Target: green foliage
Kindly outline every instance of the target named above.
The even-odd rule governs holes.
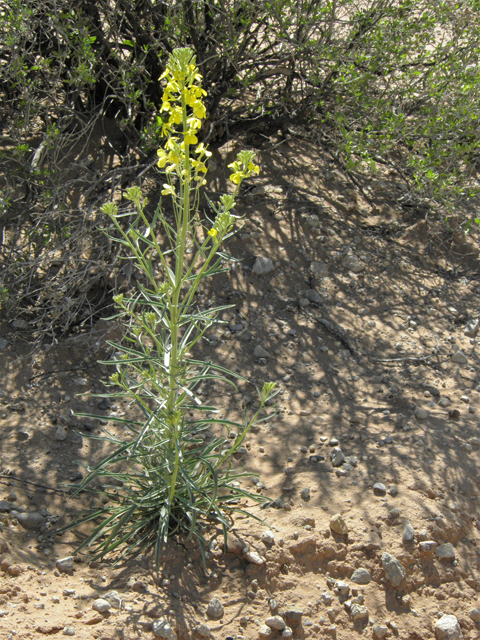
[[[107,504],[91,509],[79,522],[102,520],[79,548],[92,547],[96,558],[118,550],[124,555],[154,547],[157,564],[161,548],[168,536],[182,532],[197,538],[203,551],[205,546],[203,531],[208,520],[219,523],[227,533],[232,512],[243,509],[238,500],[245,498],[262,501],[262,497],[241,489],[237,481],[245,475],[234,470],[231,457],[240,449],[251,426],[269,418],[260,414],[275,394],[275,383],[265,383],[260,393],[258,408],[250,419],[245,415],[242,423],[220,417],[215,406],[204,406],[195,391],[206,380],[233,386],[239,376],[212,362],[201,362],[191,356],[192,350],[225,307],[202,310],[195,303],[195,294],[203,281],[225,270],[224,263],[228,258],[220,250],[223,241],[232,235],[237,218],[231,213],[242,180],[259,170],[253,163],[253,153],[246,151],[239,153],[232,179],[237,186],[233,195],[221,197],[210,229],[201,222],[195,205],[206,168],[201,160],[210,154],[194,135],[205,112],[202,101],[201,78],[190,49],[178,49],[173,52],[165,76],[167,80],[163,108],[169,115],[165,125],[166,144],[159,152],[159,165],[165,168],[167,196],[173,200],[175,223],[171,224],[158,208],[152,220],[145,215],[145,204],[140,187],[132,187],[123,195],[136,209],[121,215],[113,202],[102,207],[113,223],[115,231],[111,239],[127,248],[127,257],[144,276],[145,281],[132,296],[117,295],[114,299],[126,331],[125,343],[111,345],[116,349],[116,360],[103,363],[115,366],[117,370],[110,379],[116,390],[109,397],[126,399],[141,410],[143,420],[133,421],[116,418],[132,435],[124,440],[108,433],[100,438],[114,446],[114,451],[91,470],[78,490],[95,490],[95,483],[101,475],[117,488],[106,492]],[[210,428],[214,431],[208,439],[203,433]],[[162,249],[160,235],[168,247]],[[223,428],[225,435],[215,435]],[[67,527],[77,526],[77,520]],[[188,421],[189,414],[197,416]]]
[[[10,226],[19,224],[36,227],[42,237],[49,234],[39,227],[60,230],[20,278],[17,267],[9,268],[19,254],[30,249],[24,233],[18,230],[8,236],[5,260],[7,271],[5,285],[18,290],[15,309],[40,308],[44,331],[55,332],[55,322],[66,330],[87,301],[96,308],[88,292],[99,284],[98,272],[85,280],[91,252],[82,239],[89,235],[88,245],[96,246],[99,223],[90,212],[109,199],[118,182],[118,168],[112,169],[113,157],[121,164],[123,189],[151,168],[164,123],[160,80],[170,51],[187,45],[194,50],[208,95],[205,104],[207,114],[197,138],[208,143],[227,130],[234,136],[246,130],[251,135],[301,126],[322,144],[329,146],[349,170],[375,171],[379,163],[397,167],[412,190],[449,209],[478,193],[477,177],[480,139],[480,14],[475,0],[365,0],[269,0],[260,4],[247,0],[146,0],[141,2],[74,0],[7,0],[0,5],[0,119],[3,143],[0,149],[1,198]],[[46,285],[40,263],[50,259],[47,253],[76,255],[73,261],[84,278],[70,276],[58,281],[58,288],[75,304],[53,319],[46,305],[55,298],[41,294]],[[114,259],[105,246],[95,260],[114,269]],[[71,243],[61,230],[70,229]]]

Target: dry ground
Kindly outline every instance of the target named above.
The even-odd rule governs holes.
[[[0,513],[0,639],[22,639],[73,633],[79,638],[152,638],[152,622],[165,616],[180,639],[201,638],[197,626],[207,624],[214,639],[255,639],[270,612],[304,611],[287,620],[296,639],[373,637],[373,624],[385,625],[391,638],[426,640],[434,638],[434,623],[442,613],[457,616],[464,638],[480,638],[480,626],[469,617],[479,592],[480,374],[477,342],[464,334],[466,323],[479,314],[480,288],[477,235],[464,236],[422,205],[405,208],[403,181],[394,173],[375,176],[361,190],[308,140],[269,138],[259,153],[263,174],[241,201],[248,222],[228,249],[243,265],[218,279],[204,295],[202,304],[233,303],[211,342],[198,351],[237,370],[252,382],[232,395],[222,388],[203,387],[203,398],[217,402],[224,413],[237,413],[243,401],[255,403],[255,385],[266,379],[280,383],[279,414],[266,426],[249,436],[246,453],[237,460],[262,482],[257,489],[273,499],[282,498],[283,508],[252,509],[273,527],[274,544],[261,541],[265,526],[238,517],[226,554],[219,531],[212,530],[207,574],[203,571],[198,550],[189,542],[172,540],[162,559],[161,576],[152,572],[152,559],[146,556],[113,568],[109,562],[89,564],[87,556],[79,557],[72,575],[55,572],[55,560],[71,554],[76,535],[49,536],[48,522],[67,522],[79,505],[66,495],[64,485],[79,479],[82,463],[91,463],[101,456],[101,442],[85,437],[103,428],[99,421],[75,418],[71,411],[99,411],[87,392],[101,392],[110,370],[96,361],[109,355],[106,340],[121,337],[118,327],[101,320],[90,333],[73,335],[30,356],[25,334],[3,322],[0,332],[0,497],[24,512],[41,512],[48,523],[43,531],[25,531],[10,512]],[[228,145],[217,150],[209,188],[222,190],[234,149]],[[368,617],[355,621],[334,585],[343,578],[368,610]],[[407,576],[396,589],[386,582],[380,556],[387,550],[403,564]],[[124,601],[122,609],[100,614],[92,609],[94,599],[114,589]],[[453,544],[456,558],[444,562],[418,545],[423,540]],[[346,456],[357,456],[357,466],[333,468],[331,462],[332,438],[336,438]],[[266,276],[255,276],[250,269],[259,255],[273,259],[276,269]],[[330,516],[341,513],[349,529],[343,537],[330,531]],[[207,605],[214,596],[225,606],[222,619],[214,620],[206,616]],[[350,581],[354,569],[367,568],[373,580],[362,586]],[[262,566],[247,561],[241,548],[246,544],[266,558]],[[402,543],[402,529],[407,518],[416,530],[414,543]],[[103,411],[104,417],[130,411],[121,403]],[[451,360],[457,348],[467,356],[464,365]],[[270,355],[261,361],[253,355],[258,344]],[[377,496],[372,486],[382,482],[390,493]],[[66,439],[56,440],[59,426],[64,427]],[[324,264],[314,275],[311,261]]]

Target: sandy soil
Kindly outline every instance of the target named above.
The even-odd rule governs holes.
[[[71,555],[77,535],[50,536],[57,523],[66,523],[82,505],[70,498],[66,486],[84,473],[80,463],[90,464],[102,456],[102,442],[86,437],[103,429],[99,421],[76,418],[72,412],[99,411],[89,392],[102,392],[110,370],[96,361],[109,355],[108,339],[120,339],[120,329],[102,320],[91,331],[70,336],[31,355],[27,333],[3,322],[0,331],[0,499],[8,502],[0,513],[0,638],[36,638],[45,635],[74,635],[79,638],[153,638],[156,620],[166,619],[180,640],[205,637],[253,640],[265,636],[264,621],[277,613],[292,630],[292,638],[326,638],[387,637],[415,640],[435,639],[435,623],[444,614],[456,616],[464,638],[480,638],[480,627],[469,614],[478,606],[480,521],[479,357],[475,338],[464,334],[467,323],[479,315],[480,287],[477,235],[464,236],[444,224],[440,216],[420,205],[406,207],[401,179],[393,173],[374,177],[361,191],[310,141],[270,139],[259,153],[263,174],[241,201],[247,224],[228,249],[244,266],[216,280],[204,295],[203,304],[232,303],[213,343],[202,345],[198,352],[234,368],[252,382],[233,393],[206,385],[202,396],[234,415],[243,401],[255,404],[255,384],[275,379],[281,387],[278,416],[248,438],[247,452],[237,462],[251,471],[258,491],[279,502],[268,508],[252,507],[252,512],[269,522],[273,539],[263,536],[266,526],[238,517],[225,554],[221,532],[212,528],[207,574],[203,570],[198,548],[185,540],[172,541],[164,553],[159,577],[152,570],[152,559],[144,556],[112,568],[111,562],[91,563],[86,555],[77,556],[72,575],[56,570],[56,560]],[[222,189],[234,149],[228,145],[217,151],[210,187]],[[382,553],[391,553],[404,567],[405,576],[396,587],[385,575]],[[41,529],[26,530],[12,511],[42,514]],[[267,276],[254,276],[251,269],[258,255],[273,259],[276,268]],[[355,458],[335,468],[330,457],[335,446]],[[114,591],[109,612],[100,613],[92,608],[94,601]],[[343,536],[331,530],[331,516],[340,513],[349,532]],[[222,618],[213,619],[206,609],[213,597],[223,604]],[[350,579],[357,568],[367,569],[372,581],[359,585]],[[415,539],[408,544],[401,540],[406,519],[413,525]],[[452,544],[455,555],[440,561],[437,545]],[[120,402],[103,411],[107,425],[110,413],[129,412]],[[245,548],[262,555],[263,565],[247,561]],[[264,360],[253,357],[258,344],[270,354]],[[238,339],[245,328],[252,334],[249,341]]]

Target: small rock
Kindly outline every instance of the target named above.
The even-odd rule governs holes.
[[[173,640],[176,638],[176,634],[168,622],[167,620],[159,619],[152,622],[152,630],[155,637],[163,638]]]
[[[310,500],[310,488],[303,488],[300,494],[302,500],[306,501]]]
[[[267,530],[262,533],[261,540],[267,545],[273,545],[275,541],[275,537],[273,533],[271,531]]]
[[[265,564],[265,558],[255,551],[247,551],[245,554],[245,558],[250,562],[254,564],[261,565]]]
[[[320,598],[323,604],[327,605],[325,606],[329,606],[332,604],[333,600],[333,598],[331,594],[326,591],[321,594]]]
[[[385,576],[388,582],[394,587],[398,587],[402,581],[405,577],[406,573],[404,568],[402,564],[392,555],[386,552],[382,553],[382,562],[383,568],[385,572]]]
[[[341,580],[337,580],[335,583],[335,587],[334,588],[337,593],[338,594],[342,596],[348,596],[350,590],[350,586],[346,582]]]
[[[348,532],[348,527],[343,518],[341,514],[336,514],[331,517],[330,522],[330,528],[336,533],[340,535],[346,535]]]
[[[55,440],[59,441],[63,441],[66,440],[67,436],[67,432],[66,431],[62,426],[59,426],[56,431],[55,436]]]
[[[388,490],[388,492],[390,496],[395,497],[398,495],[398,489],[396,485],[391,485]]]
[[[254,357],[257,358],[269,358],[270,356],[269,352],[264,349],[261,345],[257,345],[254,350]]]
[[[404,543],[409,543],[413,541],[414,539],[414,529],[412,525],[409,520],[405,520],[403,527],[402,538],[402,539]]]
[[[265,624],[269,627],[276,630],[283,630],[286,626],[286,624],[282,617],[277,615],[278,616],[273,616],[269,617],[265,620]]]
[[[224,608],[222,604],[218,598],[215,597],[211,599],[208,605],[206,613],[209,618],[212,619],[217,620],[223,617],[224,613]]]
[[[92,608],[98,612],[100,613],[104,613],[108,612],[111,608],[111,604],[106,600],[102,598],[97,598],[93,603]]]
[[[428,418],[429,414],[429,412],[423,409],[419,408],[418,407],[415,411],[415,417],[420,420],[424,420]]]
[[[10,512],[13,508],[14,510],[15,505],[14,505],[9,502],[5,500],[0,500],[0,512]]]
[[[65,626],[62,633],[67,636],[74,636],[75,634],[75,627],[72,625],[69,625]]]
[[[371,576],[368,570],[364,568],[359,568],[354,571],[351,577],[351,581],[362,585],[368,584],[371,580]]]
[[[382,483],[379,482],[375,483],[373,487],[373,491],[375,495],[382,496],[386,495],[387,490],[385,485]]]
[[[44,517],[38,512],[25,513],[12,510],[12,515],[14,515],[17,520],[22,527],[27,530],[37,530],[41,527],[45,525],[46,521]]]
[[[111,403],[109,398],[103,398],[97,405],[100,410],[109,410],[111,407]]]
[[[195,628],[196,633],[200,636],[206,638],[210,637],[211,635],[211,630],[206,624],[202,623]]]
[[[451,543],[447,543],[438,546],[435,553],[437,558],[440,560],[455,560],[455,549]]]
[[[270,627],[265,624],[259,627],[258,634],[262,637],[269,637],[271,634],[272,636],[273,631]]]
[[[460,626],[457,619],[455,615],[443,615],[435,624],[435,633],[437,640],[458,640],[463,637]]]
[[[352,616],[353,620],[360,620],[368,617],[368,610],[366,606],[358,604],[353,604],[350,611],[350,615]]]
[[[317,291],[313,289],[308,289],[305,294],[305,298],[311,302],[315,303],[320,305],[322,303],[322,299],[320,295]]]
[[[443,407],[444,408],[449,407],[451,403],[450,399],[446,397],[441,397],[438,402],[439,406]]]
[[[25,330],[29,327],[28,323],[24,320],[20,318],[18,319],[13,320],[12,325],[14,329]]]
[[[351,254],[346,254],[342,260],[342,265],[350,271],[356,274],[361,272],[364,268],[363,264],[356,256]]]
[[[478,608],[474,608],[469,612],[469,616],[476,624],[480,623],[480,609]]]
[[[457,350],[452,357],[452,362],[454,362],[458,364],[465,364],[469,361],[467,357],[461,350]]]
[[[119,610],[123,609],[124,601],[123,599],[117,591],[112,590],[105,595],[104,594],[103,599],[110,603],[111,606],[116,608]]]
[[[477,334],[480,328],[480,318],[476,318],[469,321],[466,326],[464,332],[466,336],[474,338]]]
[[[274,263],[270,258],[258,256],[260,257],[257,257],[252,269],[252,273],[256,275],[266,275],[270,273],[274,270]]]
[[[73,556],[69,556],[62,559],[56,560],[56,567],[60,572],[72,575],[74,570],[74,561]]]
[[[310,263],[310,270],[312,274],[320,278],[324,278],[328,276],[328,265],[322,262],[318,262],[314,261]]]
[[[430,540],[426,540],[428,541],[421,541],[419,544],[419,548],[421,552],[425,553],[429,553],[433,552],[433,551],[437,545],[436,541]]]
[[[345,461],[345,457],[340,447],[334,447],[331,451],[330,457],[331,457],[332,466],[334,467],[338,467],[342,465]]]
[[[287,626],[283,629],[281,636],[284,638],[290,638],[293,636],[293,632],[291,628]]]
[[[387,626],[384,625],[374,624],[372,629],[374,637],[379,639],[380,640],[381,640],[387,635],[389,630]]]
[[[298,623],[301,622],[303,614],[303,609],[295,608],[291,608],[287,610],[282,614],[282,617],[289,621]]]

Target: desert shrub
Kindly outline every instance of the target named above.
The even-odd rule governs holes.
[[[104,271],[114,272],[119,264],[115,247],[99,239],[106,221],[100,206],[117,192],[147,177],[155,186],[155,152],[163,123],[161,110],[162,93],[158,79],[173,48],[188,45],[195,53],[207,92],[206,117],[199,135],[207,142],[227,136],[248,137],[249,142],[278,129],[311,136],[330,148],[348,171],[375,171],[381,163],[397,168],[411,190],[445,211],[476,195],[479,146],[480,15],[477,1],[395,0],[270,0],[260,4],[247,0],[106,1],[6,0],[0,8],[1,178],[0,214],[5,238],[2,249],[2,286],[8,300],[2,305],[11,316],[23,313],[35,319],[39,333],[55,335],[77,323],[88,322],[105,302],[113,282],[105,282]]]

